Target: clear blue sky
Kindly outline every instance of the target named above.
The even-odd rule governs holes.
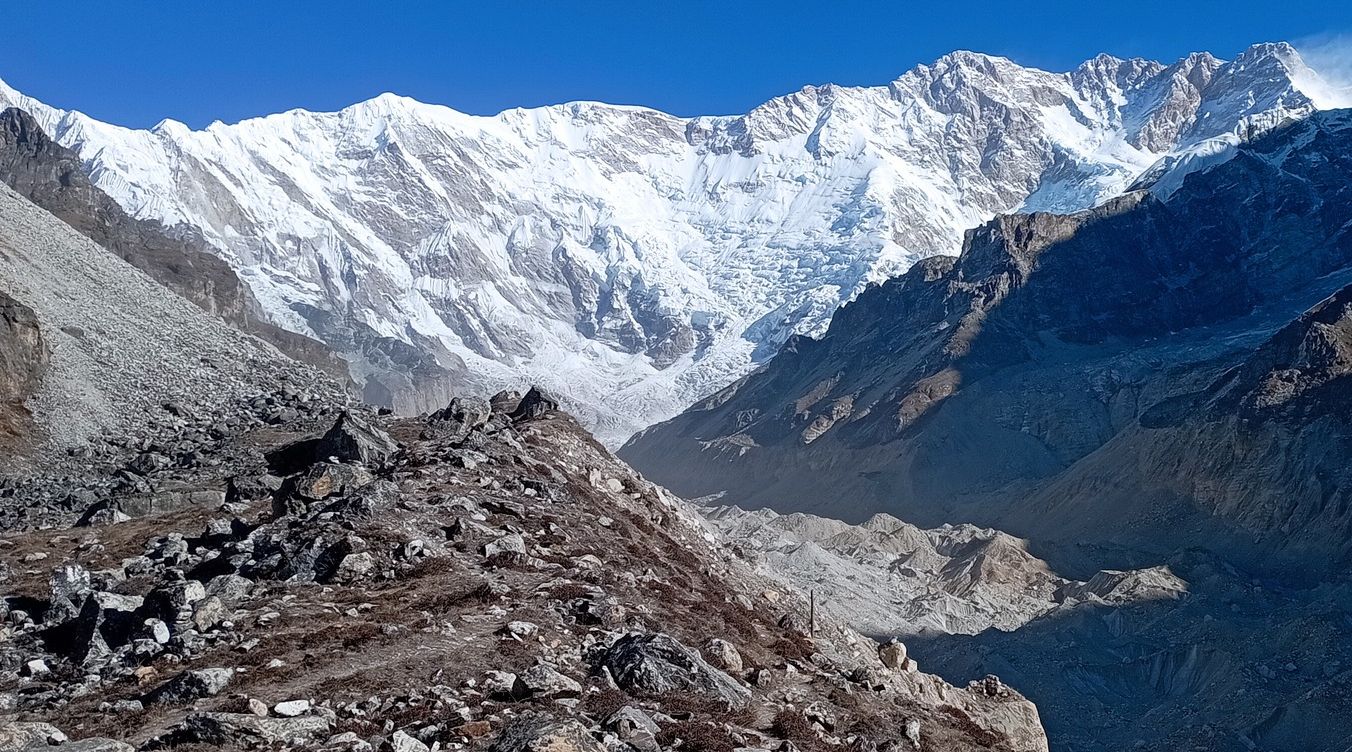
[[[1352,33],[1352,3],[1341,0],[1177,0],[929,2],[740,2],[736,0],[481,2],[374,2],[275,0],[69,1],[8,14],[0,40],[0,79],[41,100],[123,125],[146,127],[168,116],[196,127],[299,107],[330,110],[388,91],[477,113],[581,99],[651,106],[681,115],[737,113],[808,83],[879,84],[955,48],[1006,55],[1025,64],[1061,71],[1099,52],[1171,60],[1201,48],[1228,57],[1253,42]]]

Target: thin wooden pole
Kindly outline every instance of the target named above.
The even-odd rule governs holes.
[[[816,627],[815,610],[815,588],[810,591],[810,636],[815,637]]]

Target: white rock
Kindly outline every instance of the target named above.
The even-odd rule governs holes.
[[[308,713],[311,709],[311,703],[307,698],[280,702],[273,706],[273,713],[281,717],[296,717]]]
[[[921,737],[920,735],[921,727],[919,719],[907,719],[904,723],[904,735],[918,750],[921,746]]]
[[[894,639],[879,646],[879,657],[882,662],[887,668],[895,670],[903,669],[907,660],[907,650],[905,644],[898,640]]]
[[[518,639],[525,639],[533,636],[537,634],[539,630],[538,625],[525,621],[516,620],[508,623],[504,629],[507,634]]]
[[[494,541],[487,543],[484,547],[484,556],[491,557],[500,554],[514,553],[523,555],[527,553],[527,548],[523,537],[519,534],[512,533],[501,537]]]
[[[406,733],[402,731],[396,731],[389,737],[389,748],[391,752],[429,752],[430,748],[426,745]]]

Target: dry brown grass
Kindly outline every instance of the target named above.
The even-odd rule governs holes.
[[[826,749],[826,745],[801,710],[790,709],[786,708],[776,714],[771,723],[771,732],[783,739],[791,741],[801,750],[809,751]]]
[[[591,588],[581,583],[572,582],[568,583],[562,583],[551,588],[549,595],[552,598],[564,601],[569,601],[582,598],[590,598],[593,592]]]
[[[449,590],[428,593],[415,599],[412,604],[414,609],[436,614],[446,614],[467,606],[493,603],[498,598],[488,582],[473,582],[456,586]]]
[[[952,719],[954,727],[962,734],[968,737],[975,743],[984,748],[993,748],[1000,741],[999,737],[983,728],[972,719],[966,712],[954,706],[946,705],[941,705],[938,709],[940,713]]]
[[[345,650],[351,650],[359,648],[374,640],[378,639],[381,635],[380,629],[377,625],[367,622],[361,622],[353,624],[345,625],[338,628],[330,638],[336,638]]]
[[[597,692],[589,692],[584,694],[579,710],[602,722],[607,719],[620,709],[633,702],[632,698],[625,692],[611,687],[606,687]]]
[[[92,721],[82,733],[86,735],[103,736],[116,739],[127,739],[146,728],[152,715],[146,710],[132,712],[114,713],[102,713],[94,717]]]
[[[804,662],[808,662],[816,650],[811,638],[796,632],[789,632],[777,638],[769,647],[771,651],[786,659]]]
[[[497,640],[496,647],[496,652],[508,661],[504,669],[513,671],[523,670],[531,665],[537,649],[528,643],[508,638]]]
[[[738,747],[737,743],[722,727],[711,722],[689,720],[667,725],[660,733],[657,740],[663,747],[673,747],[684,752],[732,752]]]

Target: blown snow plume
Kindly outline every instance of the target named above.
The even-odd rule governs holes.
[[[1327,34],[1298,40],[1294,45],[1312,73],[1299,79],[1297,83],[1322,109],[1345,108],[1352,107],[1352,36],[1344,34],[1340,35]]]

